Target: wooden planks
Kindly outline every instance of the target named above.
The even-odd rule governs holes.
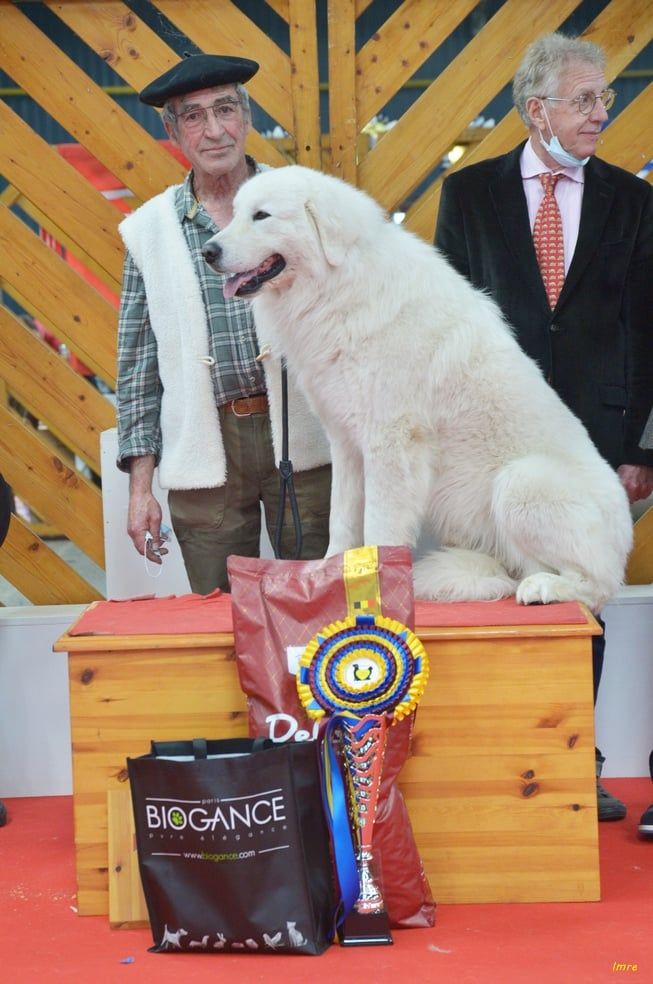
[[[431,675],[415,724],[413,755],[402,772],[401,785],[434,895],[439,902],[591,900],[599,898],[599,886],[590,636],[599,629],[589,614],[584,624],[531,627],[459,628],[418,630],[431,660]],[[136,638],[62,636],[54,647],[69,653],[78,897],[80,914],[107,914],[109,898],[106,792],[124,788],[127,756],[147,752],[151,740],[247,734],[246,702],[239,688],[231,635],[153,636]]]
[[[70,692],[75,710],[71,715],[75,804],[76,847],[78,861],[78,906],[81,914],[108,913],[108,849],[106,803],[107,790],[120,789],[126,780],[126,756],[147,753],[152,739],[161,740],[194,737],[201,733],[229,737],[247,735],[245,699],[239,689],[233,656],[233,646],[203,645],[183,651],[179,650],[180,639],[170,641],[169,636],[152,640],[157,649],[131,651],[123,647],[107,651],[117,640],[105,640],[105,652],[72,652],[69,660]]]
[[[110,789],[107,794],[108,875],[109,893],[109,922],[114,929],[124,925],[133,926],[148,924],[148,914],[141,883],[135,841],[135,834],[132,805],[129,786],[125,784],[122,788]]]
[[[54,0],[45,0],[47,6],[82,39],[108,64],[137,91],[178,62],[180,57],[167,45],[159,35],[138,18],[128,6],[119,0],[77,0],[73,3]]]
[[[7,537],[0,552],[0,576],[4,577],[34,605],[84,604],[101,599],[101,594],[72,569],[32,531],[20,517],[12,515]]]
[[[0,406],[0,470],[15,492],[44,519],[75,543],[99,566],[104,566],[104,556],[101,494],[98,489],[62,460],[50,444],[43,440],[33,428],[25,424],[11,412]]]
[[[5,71],[69,132],[75,140],[82,144],[140,199],[146,200],[176,181],[184,180],[184,167],[151,137],[69,58],[65,55],[12,4],[1,3],[0,8],[0,63]]]
[[[0,206],[0,279],[6,281],[6,288],[11,292],[15,289],[19,297],[24,297],[37,313],[40,320],[95,372],[111,385],[115,386],[116,364],[116,311],[93,287],[79,277],[66,262],[50,249],[18,218],[6,207]]]
[[[362,47],[356,56],[356,101],[359,126],[363,126],[383,109],[388,102],[418,70],[474,8],[478,0],[458,0],[455,4],[447,0],[433,0],[429,4],[419,0],[405,0],[399,6]]]
[[[52,221],[65,230],[70,239],[81,248],[82,252],[93,256],[96,261],[118,284],[121,278],[123,251],[116,225],[124,216],[70,166],[63,158],[2,102],[0,102],[0,172]],[[44,171],[48,176],[48,182],[43,181]]]
[[[529,40],[546,31],[555,29],[576,7],[576,0],[553,0],[546,4],[525,4],[520,0],[508,0],[438,77],[359,165],[359,183],[388,209],[393,209],[427,176],[435,162],[439,162],[459,135],[513,76]]]
[[[618,115],[602,135],[597,154],[612,163],[636,173],[651,159],[650,136],[650,127],[649,122],[653,117],[653,83],[650,83],[629,105],[625,110]]]
[[[545,900],[551,891],[561,899],[573,899],[587,878],[599,894],[595,829],[596,795],[594,777],[593,727],[587,663],[583,664],[586,641],[568,638],[556,645],[544,637],[493,643],[485,652],[479,640],[426,643],[434,669],[434,686],[430,685],[419,709],[414,754],[402,772],[401,785],[408,802],[413,826],[435,897],[442,902]]]
[[[330,166],[331,174],[358,185],[357,174],[356,145],[359,128],[356,112],[355,95],[356,62],[355,49],[355,9],[354,0],[328,0],[329,60],[329,95],[330,145],[331,153]]]
[[[34,333],[27,330],[6,308],[0,307],[0,377],[5,379],[12,393],[26,409],[56,433],[66,435],[68,446],[98,474],[100,473],[100,436],[102,432],[115,426],[115,410],[112,404]]]
[[[314,5],[298,0],[291,0],[289,11],[291,62],[291,98],[293,110],[293,120],[292,131],[295,136],[295,163],[321,169],[321,135],[319,93],[316,10]]]

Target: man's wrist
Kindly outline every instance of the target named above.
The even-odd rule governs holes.
[[[156,461],[154,455],[147,455],[126,459],[125,464],[129,469],[130,483],[129,481],[130,494],[150,494],[152,490],[152,479]]]

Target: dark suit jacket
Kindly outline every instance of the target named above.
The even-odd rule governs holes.
[[[586,166],[578,243],[555,311],[549,308],[535,254],[520,170],[521,145],[509,154],[472,165],[450,175],[444,182],[434,242],[453,265],[477,287],[487,289],[502,309],[524,350],[536,361],[561,398],[584,423],[600,452],[615,468],[624,463],[653,464],[653,453],[637,446],[653,402],[653,188],[628,172],[593,157]]]

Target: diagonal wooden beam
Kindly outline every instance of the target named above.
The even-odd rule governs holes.
[[[653,118],[653,83],[651,83],[631,101],[626,109],[618,114],[602,134],[597,153],[601,157],[632,172],[636,173],[653,158],[653,142],[651,138],[651,122]]]
[[[102,599],[103,595],[74,570],[40,538],[34,534],[20,517],[12,515],[7,537],[0,552],[0,575],[8,581],[34,605],[86,604]]]
[[[116,368],[116,311],[96,290],[74,272],[70,266],[50,249],[17,217],[6,207],[0,206],[0,276],[9,292],[15,287],[20,296],[25,297],[38,315],[39,319],[96,373],[114,387]]]
[[[477,5],[477,0],[457,0],[456,4],[448,0],[405,0],[373,34],[356,56],[356,98],[359,124],[363,126],[378,113]]]
[[[578,0],[550,0],[545,4],[528,4],[520,0],[507,0],[504,4],[393,127],[379,141],[359,166],[359,183],[389,210],[396,208],[428,175],[471,121],[512,78],[528,42],[540,34],[558,27],[577,5]]]
[[[78,472],[65,463],[48,442],[10,411],[0,407],[0,470],[16,494],[35,510],[39,515],[76,544],[99,566],[104,567],[102,502],[99,490]]]
[[[123,250],[117,227],[124,215],[113,206],[52,147],[4,103],[0,100],[0,173],[56,225],[64,229],[72,242],[79,245],[84,253],[92,255],[94,259],[115,281],[120,282],[122,273]]]
[[[138,197],[145,200],[184,177],[185,168],[136,122],[79,67],[39,30],[14,4],[2,3],[0,7],[0,63],[4,71],[86,148],[113,174]]]
[[[115,410],[112,404],[78,373],[48,345],[22,324],[5,308],[0,306],[0,376],[20,403],[51,430],[62,437],[67,446],[87,463],[96,473],[100,475],[100,436],[102,432],[115,426]]]
[[[290,132],[293,124],[291,97],[291,62],[289,56],[272,40],[230,0],[221,0],[217,4],[212,0],[195,0],[191,3],[181,3],[176,0],[152,0],[154,6],[158,9],[203,51],[215,51],[223,54],[253,58],[263,67],[247,84],[247,88],[254,100],[284,129]]]
[[[72,3],[59,0],[46,0],[47,5],[87,44],[101,57],[137,92],[153,79],[178,62],[181,58],[161,38],[136,16],[130,8],[119,0],[76,0]],[[256,159],[273,165],[283,163],[283,159],[276,148],[253,129],[247,140],[247,149]],[[205,37],[204,44],[209,44]]]

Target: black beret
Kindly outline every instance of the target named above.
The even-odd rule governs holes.
[[[139,99],[147,105],[162,107],[170,98],[206,88],[248,81],[258,71],[259,65],[253,60],[242,58],[205,54],[193,54],[186,57],[148,85],[139,93]]]

